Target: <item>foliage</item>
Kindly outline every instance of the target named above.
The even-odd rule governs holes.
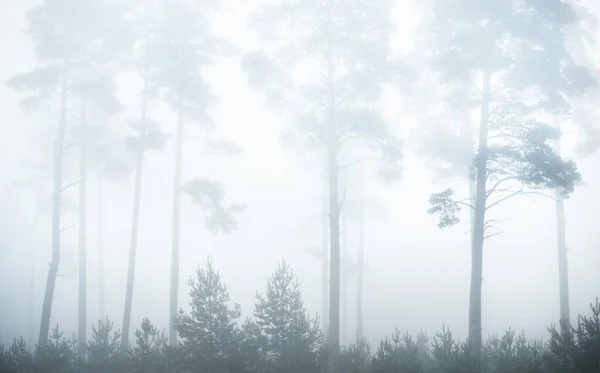
[[[569,2],[554,1],[550,6],[542,7],[535,1],[494,1],[479,3],[468,0],[437,0],[434,33],[439,52],[435,55],[434,66],[448,83],[467,87],[475,98],[469,110],[486,102],[490,106],[483,108],[487,126],[481,127],[479,149],[473,153],[475,135],[460,126],[442,131],[432,137],[425,136],[424,152],[449,163],[465,167],[470,152],[472,161],[464,175],[475,179],[477,169],[486,171],[486,211],[512,196],[536,194],[539,190],[557,188],[567,197],[581,179],[574,162],[561,158],[553,148],[554,142],[560,139],[561,133],[547,117],[569,114],[572,99],[580,96],[596,83],[587,68],[577,63],[566,48],[565,29],[577,22],[577,15]],[[430,213],[440,213],[440,227],[456,224],[459,220],[455,213],[465,204],[474,208],[474,204],[453,199],[453,192],[447,190],[432,196]],[[495,79],[485,93],[475,85],[475,77],[482,75],[489,81]],[[465,132],[469,141],[460,141],[461,146],[454,152],[436,145],[444,142],[456,144],[455,139],[465,139]],[[455,9],[464,7],[467,11],[458,13]]]
[[[260,333],[255,337],[262,342],[262,350],[269,370],[275,372],[318,372],[318,352],[322,345],[322,336],[318,326],[319,320],[308,315],[304,307],[300,286],[295,275],[286,262],[282,261],[278,265],[277,269],[268,281],[266,295],[258,294],[254,312],[257,326],[254,330]]]
[[[195,278],[190,278],[189,282],[190,290],[190,313],[181,311],[176,321],[176,330],[182,340],[179,345],[182,367],[187,371],[197,371],[201,369],[212,372],[226,372],[238,369],[242,366],[239,358],[240,354],[240,332],[236,323],[241,315],[240,305],[236,304],[230,305],[230,299],[227,288],[218,272],[214,268],[210,258],[202,269],[197,269]]]
[[[132,367],[132,372],[137,373],[158,373],[168,371],[168,358],[165,352],[168,340],[165,332],[159,332],[157,328],[145,317],[140,328],[135,331],[136,341],[136,345],[132,347],[131,353]]]
[[[247,320],[240,329],[237,322],[240,316],[240,306],[230,303],[229,295],[222,279],[209,260],[204,268],[197,270],[195,278],[190,279],[190,312],[181,311],[177,323],[177,329],[182,338],[177,347],[167,347],[167,336],[145,319],[136,333],[136,342],[128,352],[120,351],[118,331],[114,331],[110,320],[101,321],[93,330],[93,337],[88,343],[88,358],[85,362],[77,361],[77,343],[72,339],[64,338],[57,326],[54,330],[44,351],[30,350],[22,338],[16,339],[10,347],[0,346],[0,371],[10,373],[147,372],[154,373],[189,372],[268,373],[291,372],[325,372],[327,351],[322,348],[322,341],[317,320],[309,317],[304,308],[296,278],[286,262],[280,263],[268,282],[265,295],[258,294],[254,312],[255,321]],[[600,304],[597,300],[591,307],[591,316],[581,316],[576,327],[557,330],[554,326],[549,328],[550,338],[546,343],[528,341],[523,333],[517,334],[510,329],[501,336],[491,336],[485,344],[482,353],[482,373],[571,373],[596,372],[600,367]],[[456,340],[446,327],[430,341],[423,332],[415,337],[396,331],[382,341],[373,355],[366,341],[342,349],[339,355],[340,371],[352,373],[469,373],[476,370],[477,360],[469,344]]]
[[[387,59],[390,28],[389,10],[392,2],[385,0],[367,0],[360,3],[286,0],[282,2],[264,5],[251,18],[251,24],[257,31],[264,49],[247,54],[242,59],[243,68],[247,71],[250,83],[265,91],[269,103],[283,109],[292,118],[283,133],[283,139],[289,143],[302,145],[309,149],[327,149],[332,153],[331,144],[335,142],[339,148],[348,147],[353,155],[360,154],[360,159],[350,159],[351,163],[373,159],[379,160],[380,175],[386,179],[396,179],[400,174],[401,142],[390,131],[389,124],[384,121],[376,109],[382,85],[390,71]],[[310,70],[306,79],[295,79],[298,66],[305,66]],[[335,124],[331,123],[331,115],[335,115]],[[333,124],[336,128],[333,132],[329,129]]]
[[[390,337],[386,337],[380,344],[373,358],[372,365],[372,372],[377,373],[391,372],[398,373],[402,372],[413,373],[418,373],[422,371],[424,362],[420,360],[419,352],[419,348],[416,342],[411,335],[407,334],[401,335],[398,329]]]
[[[115,372],[119,371],[122,372],[127,372],[125,361],[126,361],[120,348],[120,342],[121,335],[120,331],[114,331],[114,323],[107,318],[103,321],[99,321],[97,325],[92,327],[92,337],[87,346],[88,368],[90,372],[104,372],[108,371]]]
[[[221,232],[226,233],[230,233],[237,229],[237,225],[236,214],[245,211],[245,205],[234,204],[228,206],[224,206],[223,201],[225,197],[225,189],[221,182],[214,182],[200,177],[189,182],[182,187],[183,191],[191,197],[193,202],[209,213],[205,220],[205,224],[208,229],[215,233]]]

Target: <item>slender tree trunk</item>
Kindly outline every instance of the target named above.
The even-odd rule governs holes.
[[[86,319],[87,309],[87,259],[86,236],[86,194],[87,160],[87,106],[86,99],[82,97],[81,106],[81,129],[82,129],[79,152],[79,247],[79,301],[78,324],[78,352],[80,360],[84,360],[86,353],[86,333],[87,323]]]
[[[97,183],[97,227],[98,263],[99,301],[99,305],[100,321],[106,317],[105,302],[105,282],[104,273],[105,269],[104,258],[103,235],[103,214],[102,177],[98,174]]]
[[[342,225],[341,240],[342,238],[341,253],[342,258],[341,263],[341,274],[342,280],[341,284],[342,288],[341,301],[341,345],[347,345],[347,333],[348,311],[348,292],[349,270],[348,259],[347,232],[348,228],[347,217],[345,213],[341,214]]]
[[[28,305],[28,330],[29,335],[28,338],[28,343],[35,344],[35,286],[36,266],[37,250],[33,249],[31,253],[32,266],[30,273],[29,283],[27,287]],[[39,222],[39,212],[36,212],[35,219],[35,227],[38,228]]]
[[[569,288],[568,269],[568,262],[565,232],[565,222],[564,199],[561,190],[556,190],[556,205],[557,227],[557,243],[558,259],[559,281],[560,315],[561,328],[564,330],[569,330],[570,326]],[[560,156],[561,150],[561,141],[560,139],[556,141],[556,151]]]
[[[480,371],[481,367],[482,331],[482,297],[483,249],[485,229],[486,195],[487,164],[488,152],[487,140],[488,136],[489,107],[490,97],[490,85],[491,75],[484,71],[483,78],[481,113],[481,117],[479,133],[478,151],[476,163],[476,194],[472,246],[472,258],[469,317],[469,342],[475,353],[479,364],[476,371]]]
[[[363,210],[359,219],[359,240],[358,244],[357,267],[357,322],[356,343],[358,347],[364,340],[363,298],[364,264],[364,240],[365,218],[365,212]]]
[[[476,172],[473,168],[472,162],[467,165],[467,173],[469,192],[469,204],[473,206],[475,205],[476,195]],[[465,124],[467,131],[468,137],[471,141],[475,142],[475,129],[473,125],[471,120],[469,111],[465,111],[463,114],[463,120]],[[473,231],[475,218],[475,211],[472,207],[469,212],[470,212],[471,245],[472,246]],[[476,144],[473,148],[473,156],[477,155],[476,154]]]
[[[323,180],[323,196],[324,210],[322,220],[322,279],[321,277],[322,285],[322,299],[321,303],[322,309],[322,327],[323,333],[327,333],[328,327],[329,288],[329,228],[328,230],[329,220],[327,216],[328,206],[328,184],[327,180]]]
[[[181,99],[181,95],[179,95],[177,127],[176,137],[175,162],[173,198],[173,214],[172,237],[171,277],[170,298],[169,338],[169,342],[171,346],[176,346],[177,342],[177,334],[175,328],[175,322],[177,314],[178,300],[179,265],[179,232],[181,181],[182,142],[183,130],[183,111]]]
[[[57,274],[58,274],[60,257],[60,216],[61,200],[62,178],[62,160],[64,144],[66,121],[68,78],[68,62],[65,61],[61,85],[60,108],[58,132],[57,138],[54,142],[54,157],[53,183],[52,228],[52,256],[49,266],[43,303],[42,310],[38,343],[38,348],[42,350],[46,347],[48,340],[52,307]]]
[[[144,84],[142,96],[142,100],[141,121],[139,139],[139,149],[137,149],[134,188],[134,197],[132,219],[130,242],[129,261],[123,322],[121,341],[121,346],[125,351],[129,345],[129,340],[131,316],[133,291],[135,275],[136,253],[137,247],[139,222],[141,202],[141,196],[142,174],[144,155],[144,145],[147,120],[147,105],[148,99],[147,95],[148,89],[148,73],[146,68],[144,71]]]
[[[327,32],[327,57],[327,142],[329,181],[329,206],[330,228],[330,271],[329,326],[329,336],[328,341],[331,354],[329,369],[330,373],[337,372],[337,361],[339,353],[340,339],[340,221],[339,184],[339,167],[338,163],[339,147],[339,140],[336,121],[334,73],[333,48],[331,37],[331,28]],[[330,24],[332,19],[330,5],[328,1],[327,17]]]
[[[28,332],[29,336],[28,339],[28,343],[34,343],[35,335],[35,273],[36,275],[35,266],[34,262],[31,269],[29,283],[27,288],[28,304]],[[35,260],[35,256],[33,256],[31,260]]]

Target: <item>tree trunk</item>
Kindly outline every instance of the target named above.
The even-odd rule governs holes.
[[[334,75],[333,48],[331,37],[331,30],[328,30],[326,44],[327,52],[327,145],[329,180],[330,254],[329,329],[328,343],[331,354],[329,369],[330,373],[337,372],[337,359],[339,354],[340,340],[340,220],[340,208],[338,191],[339,185],[339,167],[338,163],[339,147],[339,140],[337,130],[335,111],[335,94]],[[331,10],[328,3],[327,16],[330,23],[332,18]]]
[[[30,273],[29,282],[27,286],[26,291],[28,298],[28,338],[27,343],[33,346],[35,343],[35,286],[37,255],[37,251],[35,247],[31,251],[30,255],[31,255],[32,264]],[[39,228],[39,216],[40,214],[38,209],[35,215],[35,224],[36,232]]]
[[[328,185],[326,179],[323,182],[323,196],[324,210],[322,220],[322,279],[321,277],[322,285],[322,299],[321,303],[322,311],[322,327],[323,333],[327,334],[328,326],[329,286],[329,229],[328,231],[329,220],[327,216],[328,206],[327,207],[328,199]]]
[[[180,205],[181,183],[182,140],[183,132],[183,111],[181,99],[181,95],[178,96],[178,113],[176,139],[175,160],[173,199],[173,213],[172,236],[171,278],[170,295],[169,339],[170,346],[176,346],[177,342],[177,334],[175,328],[175,322],[177,314],[178,300],[179,261],[179,233]]]
[[[480,371],[481,367],[482,331],[482,315],[481,311],[482,303],[482,297],[483,249],[485,230],[486,194],[487,165],[488,151],[487,141],[488,135],[489,108],[490,96],[490,85],[491,75],[484,71],[483,76],[481,115],[479,134],[478,151],[476,158],[476,194],[472,244],[472,252],[469,318],[469,343],[472,348],[476,356],[478,364],[477,371]]]
[[[347,234],[348,226],[346,213],[341,214],[342,226],[341,236],[342,241],[341,248],[341,254],[342,258],[341,263],[341,276],[342,280],[341,284],[342,288],[341,301],[341,345],[347,345],[347,333],[348,311],[348,291],[349,269],[348,263],[349,255],[348,257]]]
[[[103,216],[102,177],[98,175],[97,182],[97,208],[98,206],[97,215],[97,230],[98,238],[97,236],[98,254],[98,263],[99,301],[99,306],[100,320],[104,319],[106,318],[105,301],[105,281],[104,274],[105,268],[104,259],[103,236],[103,229],[102,225]]]
[[[469,190],[469,204],[473,206],[475,205],[476,197],[476,171],[473,167],[472,162],[466,165],[467,169],[468,184]],[[467,136],[471,141],[475,142],[475,129],[473,125],[471,120],[469,110],[462,113],[464,122],[467,129]],[[474,208],[470,208],[470,214],[471,244],[472,245],[473,232],[475,217],[475,212]],[[473,158],[476,154],[476,145],[472,146]]]
[[[568,262],[565,232],[565,222],[564,199],[561,193],[561,190],[556,190],[556,205],[557,227],[557,239],[558,259],[559,281],[560,315],[561,328],[564,330],[570,330],[570,318],[569,295]],[[560,139],[556,141],[556,151],[560,156],[561,150],[561,143]]]
[[[67,101],[68,77],[68,62],[65,61],[61,85],[60,108],[60,114],[57,139],[54,142],[53,148],[54,152],[53,158],[54,163],[53,178],[52,233],[52,255],[47,275],[46,286],[42,308],[38,346],[40,350],[45,349],[48,341],[53,300],[57,274],[58,274],[60,257],[60,214],[61,200],[62,178],[62,160],[65,134]]]
[[[81,106],[81,135],[79,153],[79,296],[78,329],[78,352],[80,360],[85,360],[86,348],[86,333],[87,323],[86,319],[87,309],[87,261],[86,238],[86,185],[87,163],[87,108],[86,99],[82,97]]]
[[[136,253],[137,248],[139,221],[141,202],[141,194],[142,174],[144,155],[144,148],[145,134],[147,122],[147,112],[148,72],[145,68],[144,75],[144,83],[142,101],[141,120],[139,138],[139,149],[137,149],[134,188],[134,196],[130,242],[129,259],[125,304],[121,340],[121,346],[124,351],[129,347],[129,340],[131,316],[133,291],[135,275]]]
[[[357,267],[357,323],[356,342],[357,346],[360,346],[364,339],[363,299],[363,291],[364,259],[364,240],[365,218],[365,214],[363,210],[359,219],[359,240],[358,244]]]

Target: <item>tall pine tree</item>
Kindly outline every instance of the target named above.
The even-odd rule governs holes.
[[[361,144],[375,153],[374,157],[384,160],[381,172],[387,176],[397,176],[400,147],[397,139],[391,135],[387,125],[374,108],[374,103],[378,102],[381,82],[386,75],[391,2],[387,0],[373,0],[358,2],[340,2],[332,0],[286,0],[275,4],[266,4],[253,17],[253,25],[258,31],[266,50],[245,55],[243,62],[252,83],[264,89],[271,103],[281,106],[293,117],[293,121],[285,135],[299,141],[312,149],[319,149],[325,153],[328,184],[328,206],[330,247],[328,341],[333,353],[331,362],[335,361],[340,342],[340,213],[344,199],[340,192],[340,171],[363,159],[356,159],[342,164],[340,154],[344,146]],[[308,77],[305,81],[294,80],[297,71]]]
[[[440,213],[440,228],[456,224],[459,220],[455,213],[463,206],[473,210],[473,225],[469,319],[469,343],[479,357],[482,343],[481,305],[484,240],[494,235],[494,219],[486,218],[490,210],[507,199],[541,189],[559,187],[565,196],[572,192],[580,177],[573,162],[562,160],[549,143],[559,136],[559,131],[551,124],[544,122],[541,113],[562,114],[569,105],[565,97],[581,93],[591,82],[586,71],[572,61],[564,45],[564,28],[577,20],[570,4],[560,1],[540,2],[525,0],[501,1],[439,0],[434,2],[435,15],[433,25],[438,52],[434,64],[442,73],[443,78],[471,88],[473,100],[480,112],[476,154],[474,158],[472,176],[475,182],[475,199],[472,204],[455,198],[453,188],[431,196],[431,213]]]

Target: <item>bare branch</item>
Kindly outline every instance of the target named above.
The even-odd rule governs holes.
[[[63,227],[59,230],[61,231],[59,232],[63,232],[66,231],[75,227],[75,225],[69,225],[71,226]]]
[[[462,201],[463,200],[452,200],[451,202],[455,203],[462,206],[473,209],[474,210],[475,208],[476,207],[472,205]]]
[[[484,231],[487,229],[496,227],[492,224],[502,223],[506,220],[504,219],[500,220],[496,219],[490,219],[485,222],[483,227]]]
[[[361,138],[361,136],[355,135],[351,136],[346,136],[345,138],[341,139],[340,139],[339,143],[340,147],[347,142],[352,140],[356,140]]]
[[[556,197],[541,192],[533,191],[528,191],[524,190],[525,188],[526,187],[522,187],[520,190],[513,192],[506,196],[499,199],[486,207],[486,211],[498,205],[507,200],[517,196],[523,196],[532,198],[532,196],[536,195],[545,197],[556,201]]]
[[[502,231],[496,231],[498,232],[491,233],[487,235],[485,235],[483,239],[484,241],[490,238],[501,234],[502,233],[504,232]]]
[[[353,166],[366,161],[374,160],[378,160],[381,158],[375,157],[364,157],[366,158],[361,158],[347,164],[343,165],[339,165],[338,168],[340,170]]]
[[[486,192],[486,201],[490,196],[490,195],[496,191],[498,191],[498,187],[503,183],[507,181],[514,180],[516,180],[516,177],[512,176],[507,176],[507,177],[500,179]]]
[[[338,215],[339,213],[340,212],[343,205],[346,199],[347,192],[347,188],[344,188],[344,191],[342,199],[339,204],[338,209]]]
[[[65,185],[64,184],[61,188],[61,193],[70,188],[78,184],[79,184],[79,180],[76,181]]]
[[[486,206],[485,211],[487,211],[503,202],[516,196],[523,195],[523,191],[521,190],[519,190],[499,199],[493,203],[489,204],[491,205]]]

